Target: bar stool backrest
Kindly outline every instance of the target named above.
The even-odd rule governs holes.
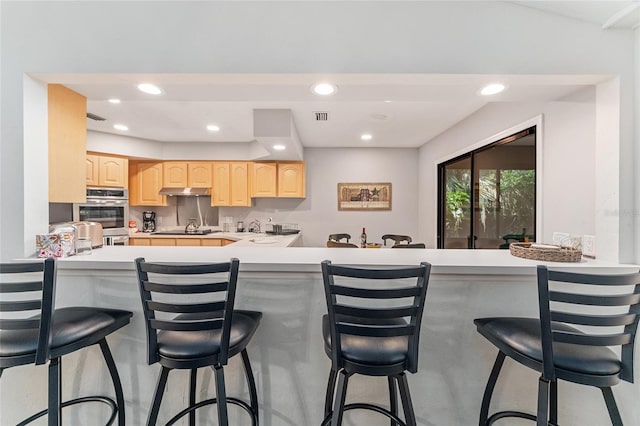
[[[145,318],[148,347],[148,363],[153,364],[159,360],[157,345],[157,330],[178,331],[182,332],[212,330],[221,330],[220,352],[218,356],[218,364],[225,365],[228,361],[230,330],[235,298],[239,264],[239,260],[234,258],[230,262],[203,264],[170,264],[145,262],[144,258],[135,259],[138,276],[139,286]],[[210,315],[217,312],[221,315]]]
[[[381,237],[385,246],[387,242],[387,240],[392,240],[394,241],[394,245],[398,245],[402,243],[400,242],[407,241],[405,242],[410,243],[412,242],[412,238],[410,236],[404,235],[390,234],[386,234]]]
[[[328,238],[328,240],[338,242],[343,239],[346,239],[347,244],[348,243],[351,237],[351,235],[347,233],[338,233],[334,234],[330,234]]]
[[[552,271],[548,270],[546,266],[540,265],[537,269],[543,357],[543,376],[548,380],[555,380],[556,375],[554,367],[553,348],[554,343],[561,342],[590,346],[620,346],[622,367],[620,378],[633,383],[633,360],[635,336],[640,316],[640,273],[609,275],[598,275]],[[578,326],[583,333],[575,333],[554,329],[551,322]],[[612,331],[612,327],[618,327],[619,332]],[[550,290],[549,281],[553,286]]]
[[[334,265],[328,260],[321,262],[330,327],[333,370],[338,370],[343,367],[341,344],[341,335],[345,334],[357,336],[382,337],[408,336],[408,349],[407,370],[413,373],[417,372],[419,339],[421,322],[425,303],[431,265],[423,261],[419,266],[367,269],[341,265]],[[413,284],[407,285],[408,280]]]
[[[0,264],[0,293],[2,297],[0,303],[0,330],[10,330],[19,331],[37,330],[38,343],[34,362],[39,365],[48,362],[51,338],[52,314],[54,309],[56,266],[55,259],[49,258],[43,261],[23,263],[6,263]],[[19,362],[14,365],[24,364],[24,362]]]

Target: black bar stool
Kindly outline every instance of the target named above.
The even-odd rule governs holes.
[[[355,409],[367,409],[390,417],[392,425],[415,426],[416,422],[405,371],[417,373],[419,337],[431,265],[425,262],[417,266],[388,269],[366,269],[333,264],[327,260],[321,262],[328,313],[322,320],[325,351],[332,363],[325,400],[325,418],[322,425],[341,426],[344,411]],[[372,376],[387,376],[390,396],[390,410],[368,403],[345,404],[348,381],[353,374]],[[404,411],[404,422],[397,416],[397,383]],[[339,373],[339,379],[334,401],[335,380]]]
[[[166,425],[173,424],[189,413],[189,425],[195,425],[195,410],[206,405],[217,404],[218,425],[228,425],[227,403],[237,405],[251,415],[252,425],[257,426],[259,421],[257,395],[255,382],[246,348],[261,320],[262,312],[233,310],[238,276],[239,260],[233,259],[226,263],[173,265],[146,262],[142,257],[135,260],[143,309],[147,328],[148,360],[149,365],[158,362],[162,366],[147,424],[155,426],[169,372],[173,369],[190,369],[189,407],[176,414]],[[227,364],[229,358],[241,353],[250,397],[250,404],[237,398],[226,396],[223,367]],[[213,367],[217,397],[196,403],[197,368]]]
[[[394,241],[394,245],[398,245],[405,241],[408,243],[412,243],[412,239],[410,236],[404,235],[390,234],[386,234],[381,237],[384,243],[385,247],[388,239]]]
[[[480,426],[489,425],[501,418],[514,417],[537,421],[537,426],[556,425],[558,421],[557,384],[558,379],[599,388],[603,395],[613,425],[623,425],[611,388],[621,380],[633,383],[633,357],[635,336],[640,316],[640,274],[596,275],[550,271],[544,266],[537,267],[540,319],[505,317],[474,319],[479,333],[500,350],[487,383],[482,403],[479,422]],[[540,372],[537,415],[514,411],[504,411],[488,416],[491,397],[506,355],[525,366]],[[611,350],[612,345],[621,347],[621,357]],[[613,306],[624,309],[624,313],[611,313]],[[604,287],[613,289],[605,294],[597,290]],[[584,309],[585,305],[590,307],[588,313],[582,313]],[[588,331],[574,327],[589,326]],[[617,327],[619,332],[612,331],[610,327]],[[554,287],[549,289],[550,280]]]
[[[347,233],[337,233],[335,234],[330,234],[328,238],[328,242],[329,241],[341,242],[342,239],[346,239],[346,241],[348,244],[351,237],[351,235]]]
[[[0,377],[6,368],[30,364],[42,365],[48,362],[48,408],[37,413],[18,424],[23,426],[47,414],[49,426],[62,424],[62,408],[84,402],[100,402],[111,406],[111,414],[106,424],[111,425],[117,416],[119,426],[125,426],[124,396],[119,376],[107,342],[106,337],[129,323],[133,313],[127,311],[101,308],[83,307],[54,308],[56,280],[56,261],[52,258],[39,262],[0,264],[0,293],[5,295],[0,303],[0,313],[10,313],[12,317],[2,318],[0,324]],[[103,396],[95,396],[83,397],[64,402],[60,402],[61,386],[61,357],[86,347],[98,344],[100,348],[115,387],[116,400]]]

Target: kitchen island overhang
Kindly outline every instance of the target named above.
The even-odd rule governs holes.
[[[321,423],[329,361],[324,352],[320,319],[326,311],[320,267],[321,260],[330,259],[334,263],[389,266],[415,264],[425,260],[433,265],[423,323],[418,374],[408,375],[419,424],[468,425],[477,423],[482,393],[496,353],[494,348],[476,333],[473,318],[490,316],[537,316],[535,267],[539,262],[513,257],[506,251],[356,249],[229,247],[105,247],[88,256],[79,256],[62,259],[58,262],[57,306],[82,305],[111,306],[134,311],[132,323],[109,341],[122,376],[127,406],[127,425],[145,424],[157,376],[157,366],[146,366],[145,334],[133,260],[141,256],[150,261],[189,263],[227,261],[233,256],[241,259],[236,308],[260,310],[264,314],[262,323],[248,348],[254,366],[259,396],[261,423],[268,425],[315,425]],[[25,380],[33,380],[37,389],[46,389],[46,381],[36,367],[25,367],[19,374],[6,371],[0,382],[2,420],[12,424],[21,420],[21,413],[33,411],[44,404],[46,391],[26,399],[18,392]],[[569,424],[599,425],[608,423],[608,416],[600,393],[575,385],[561,384],[560,388],[560,421]],[[510,379],[499,382],[492,408],[535,410],[537,374],[508,362],[504,368]],[[99,353],[88,352],[70,359],[63,367],[68,394],[78,394],[73,378],[79,374],[95,376],[89,383],[98,391],[109,392],[108,377],[102,377]],[[640,424],[640,384],[622,383],[614,390],[625,424]],[[386,382],[373,378],[355,377],[350,384],[349,399],[388,403]],[[168,414],[182,409],[188,390],[188,373],[171,376],[160,418],[166,421]],[[588,260],[580,263],[545,263],[551,267],[593,273],[638,271],[639,267]],[[225,371],[229,395],[245,393],[240,365],[232,364]],[[348,414],[352,425],[376,425],[387,421],[367,412],[356,411]],[[99,407],[90,412],[73,414],[73,421],[93,420],[102,414]],[[248,425],[249,420],[230,408],[231,424]],[[202,378],[212,392],[199,394],[199,400],[212,395],[213,379],[208,371]],[[215,412],[204,409],[198,421],[213,416]],[[636,369],[640,371],[640,357],[635,358]]]

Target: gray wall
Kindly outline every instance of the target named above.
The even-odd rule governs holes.
[[[381,242],[381,235],[388,233],[410,235],[417,239],[418,231],[418,149],[390,149],[356,148],[328,149],[304,149],[304,155],[306,166],[306,199],[256,199],[252,208],[220,208],[220,216],[230,216],[244,220],[246,224],[253,219],[264,219],[271,217],[275,223],[297,223],[303,230],[303,246],[322,247],[326,245],[328,235],[332,233],[349,233],[357,243],[362,229],[365,226],[369,242]],[[337,184],[342,182],[392,182],[392,211],[337,211]]]
[[[1,87],[0,210],[0,258],[7,259],[24,255],[26,236],[42,230],[47,221],[46,215],[26,220],[27,212],[41,211],[39,203],[24,194],[40,194],[46,185],[46,160],[32,161],[30,153],[46,151],[47,139],[37,134],[24,153],[26,133],[23,128],[23,75],[32,72],[86,73],[97,72],[158,73],[326,73],[331,72],[497,74],[591,74],[619,76],[620,109],[619,146],[619,184],[615,188],[614,215],[624,212],[630,220],[618,229],[621,260],[640,259],[640,250],[634,255],[634,232],[627,228],[627,223],[638,225],[634,194],[638,179],[634,165],[634,103],[638,103],[634,82],[638,69],[634,67],[634,32],[621,30],[603,31],[599,26],[500,2],[107,2],[24,2],[0,2],[0,35],[2,40]]]
[[[429,183],[436,178],[436,170],[439,163],[467,151],[469,146],[484,140],[495,141],[494,135],[537,116],[542,116],[542,129],[539,129],[538,138],[542,145],[542,164],[537,166],[542,176],[542,203],[538,233],[540,242],[552,242],[552,232],[565,232],[578,235],[594,235],[596,231],[596,208],[594,195],[596,162],[595,155],[595,111],[593,91],[585,96],[563,101],[540,104],[512,103],[494,103],[480,110],[420,148],[420,185],[423,196],[420,203],[420,236],[428,242],[436,242],[436,210],[437,188]],[[602,249],[600,257],[611,254]]]

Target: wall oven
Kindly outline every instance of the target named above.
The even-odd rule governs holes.
[[[120,188],[94,188],[88,187],[86,191],[86,202],[73,204],[73,221],[90,221],[100,223],[103,228],[103,236],[128,236],[129,207],[128,202],[128,190]]]

